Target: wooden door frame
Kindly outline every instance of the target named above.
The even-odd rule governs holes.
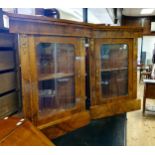
[[[95,81],[96,89],[96,103],[100,103],[100,104],[104,103],[113,102],[113,101],[117,102],[117,100],[121,100],[130,99],[132,98],[133,86],[133,68],[132,64],[133,50],[133,39],[129,38],[124,39],[118,38],[99,38],[95,39],[94,48],[95,52],[96,64],[96,73],[95,71],[96,79],[96,83]],[[102,44],[127,44],[128,46],[128,69],[128,95],[126,96],[118,96],[110,98],[106,98],[104,100],[101,96],[101,88],[99,84],[101,80],[100,69],[101,71],[100,52],[100,48]]]
[[[68,37],[61,37],[47,36],[27,35],[21,34],[19,35],[20,45],[20,49],[21,67],[22,77],[23,105],[23,109],[25,117],[29,119],[36,125],[40,125],[49,122],[49,120],[55,120],[64,116],[66,116],[72,113],[76,113],[78,111],[84,110],[85,108],[85,88],[82,86],[85,86],[85,54],[83,40],[82,38]],[[40,42],[45,42],[64,43],[73,44],[75,48],[75,78],[76,84],[75,89],[77,101],[77,105],[73,108],[65,110],[65,112],[59,112],[47,118],[40,121],[38,119],[38,112],[39,108],[38,105],[39,101],[38,80],[37,64],[36,45]]]

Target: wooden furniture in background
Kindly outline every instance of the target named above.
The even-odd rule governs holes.
[[[138,66],[140,71],[139,82],[139,83],[145,79],[151,79],[152,65],[149,65],[147,66],[143,64],[142,64]]]
[[[146,108],[146,98],[155,99],[155,80],[149,79],[145,79],[144,82],[144,89],[143,104],[143,114],[145,114]]]
[[[0,118],[10,115],[18,111],[19,106],[18,103],[18,87],[17,76],[18,72],[17,71],[16,56],[17,52],[15,46],[15,37],[14,35],[9,33],[8,30],[0,29]]]
[[[21,119],[13,117],[8,117],[10,118],[1,119],[0,122],[0,146],[50,146],[55,145],[44,135],[35,127],[28,121],[24,119]]]
[[[137,17],[124,16],[122,16],[122,24],[123,26],[138,27],[136,26],[140,27],[143,27],[143,35],[155,35],[155,32],[151,32],[151,22],[155,21],[155,20],[154,16]]]
[[[141,73],[141,77],[142,79],[140,80],[145,79],[151,79],[151,71],[145,71]]]
[[[118,27],[104,26],[64,20],[53,19],[46,17],[8,14],[10,26],[10,33],[14,33],[19,35],[19,49],[21,66],[22,88],[22,96],[24,117],[28,118],[30,120],[50,138],[55,138],[73,130],[88,124],[90,121],[90,115],[85,106],[86,100],[85,89],[85,78],[86,74],[85,65],[85,46],[89,49],[90,67],[90,90],[86,90],[90,92],[91,100],[91,106],[90,111],[92,119],[110,116],[127,112],[132,110],[136,110],[140,108],[140,101],[136,99],[136,84],[137,80],[136,75],[137,59],[136,39],[141,35],[142,29],[140,28]],[[105,88],[101,86],[107,83],[106,79],[111,80],[110,83],[108,92],[105,92]],[[105,74],[110,72],[110,77]],[[85,45],[85,39],[89,42]],[[110,58],[110,64],[107,62]],[[102,87],[104,91],[100,91]],[[107,50],[109,47],[109,53]],[[115,61],[119,59],[117,63]],[[117,90],[119,94],[116,93]]]

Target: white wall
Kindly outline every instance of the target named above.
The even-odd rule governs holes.
[[[138,38],[138,59],[137,63],[140,64],[141,54],[141,44],[142,38]]]
[[[82,22],[83,20],[83,12],[82,8],[56,8],[59,10],[60,16],[61,19],[65,19],[69,20],[78,21]]]
[[[20,14],[33,15],[35,15],[35,8],[17,8],[17,13]]]
[[[92,23],[101,24],[107,24],[114,25],[114,18],[113,9],[109,8],[88,8],[88,22]],[[59,10],[60,14],[60,18],[62,19],[66,19],[76,21],[83,21],[83,9],[81,8],[56,8]],[[35,15],[35,8],[17,8],[17,12],[20,14]],[[2,9],[9,12],[13,12],[15,10],[12,8],[13,9],[7,8]],[[118,23],[117,25],[119,25]]]
[[[149,60],[151,61],[152,60],[152,56],[155,42],[155,36],[144,36],[143,39],[143,49],[142,47],[143,51],[146,51],[146,61]]]
[[[102,8],[88,8],[88,21],[89,23],[102,24],[109,24],[114,25],[113,20],[114,18],[112,12],[113,10],[112,9]],[[58,9],[60,13],[60,18],[63,19],[74,20],[79,21],[83,21],[83,12],[82,8],[58,8]]]
[[[111,9],[101,8],[88,8],[88,22],[98,24],[103,24],[101,23],[107,24],[111,24],[112,26],[113,22],[113,18],[114,19]]]

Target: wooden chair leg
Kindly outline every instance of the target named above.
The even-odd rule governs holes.
[[[141,70],[140,68],[139,80],[139,84],[141,81],[142,75],[141,74]]]
[[[143,101],[143,116],[145,114],[146,102],[146,94],[145,96],[146,90],[146,85],[145,83],[144,88]]]
[[[143,101],[143,116],[145,114],[146,102],[146,98],[144,96]]]

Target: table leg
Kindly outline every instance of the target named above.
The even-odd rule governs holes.
[[[146,101],[146,84],[144,85],[144,89],[143,102],[143,114],[145,114]]]

